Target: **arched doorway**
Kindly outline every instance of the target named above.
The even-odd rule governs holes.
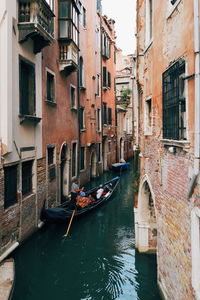
[[[61,148],[60,155],[60,201],[62,204],[65,200],[66,202],[66,196],[68,195],[69,191],[69,153],[68,148],[66,143],[64,143]]]
[[[155,206],[155,201],[151,186],[147,176],[144,177],[140,185],[139,191],[138,204],[138,208],[134,208],[135,216],[135,221],[136,243],[136,248],[138,248],[139,252],[150,252],[155,253],[157,246],[157,226]]]
[[[91,155],[90,166],[90,178],[95,178],[97,174],[97,156],[95,151],[92,151]]]

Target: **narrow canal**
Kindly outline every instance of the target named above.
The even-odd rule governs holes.
[[[16,264],[16,278],[14,294],[12,300],[112,300],[116,299],[121,300],[161,300],[156,282],[156,260],[155,256],[138,254],[134,248],[133,192],[133,187],[134,171],[131,164],[130,171],[123,173],[117,191],[111,200],[107,203],[80,220],[73,223],[68,237],[63,239],[63,235],[66,229],[66,225],[52,225],[44,227],[29,239],[19,248],[15,251],[14,256]],[[96,180],[91,182],[92,187],[115,176],[112,172],[108,172]]]

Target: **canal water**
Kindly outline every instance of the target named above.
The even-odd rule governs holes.
[[[58,225],[54,224],[45,226],[36,233],[14,252],[14,257],[16,264],[16,277],[14,293],[12,300],[128,300],[161,300],[156,282],[156,257],[151,255],[138,254],[134,247],[133,190],[134,171],[132,163],[129,171],[122,174],[121,179],[116,192],[110,200],[95,211],[81,219],[73,222],[69,235],[65,238],[62,237],[66,230],[66,225],[62,224]],[[94,186],[111,178],[117,175],[109,172],[91,182],[89,186]]]

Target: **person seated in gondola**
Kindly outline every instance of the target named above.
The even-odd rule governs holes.
[[[76,205],[78,209],[80,209],[84,208],[92,203],[93,199],[90,194],[88,197],[87,197],[79,195],[76,197]]]
[[[96,193],[96,199],[99,200],[103,194],[104,193],[104,189],[102,185],[100,185],[99,188]]]

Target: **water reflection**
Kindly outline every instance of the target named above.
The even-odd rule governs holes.
[[[68,238],[62,237],[66,230],[66,225],[53,225],[43,228],[15,252],[16,266],[16,285],[13,300],[96,300],[149,300],[151,299],[160,300],[156,284],[156,267],[155,260],[150,256],[139,255],[135,253],[134,244],[133,219],[133,200],[132,183],[135,172],[131,171],[122,175],[116,194],[112,200],[91,214],[73,223]],[[108,173],[94,182],[89,185],[94,186],[113,177],[113,173]]]

